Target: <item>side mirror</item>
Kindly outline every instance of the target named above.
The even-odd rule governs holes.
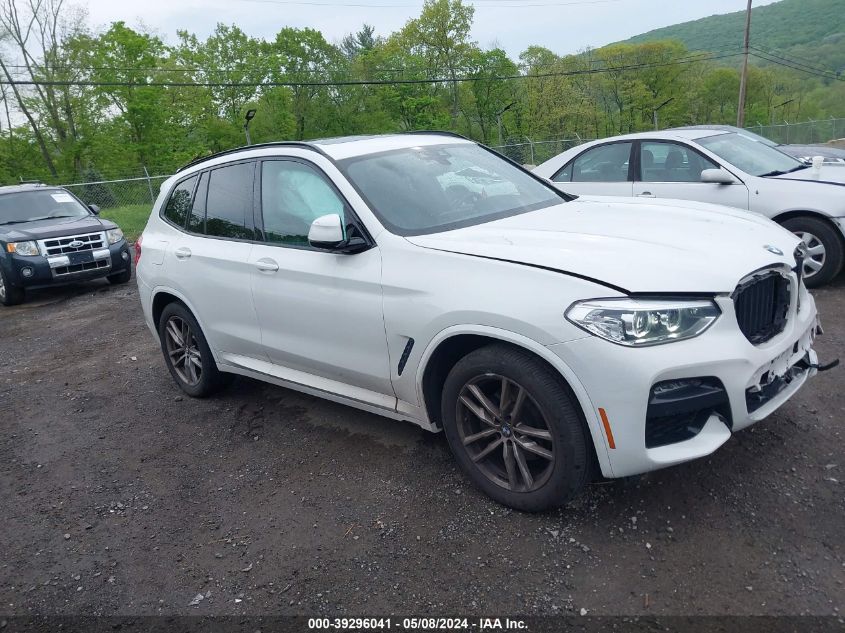
[[[101,210],[99,206],[95,204],[90,204],[88,206],[92,213],[96,214],[94,215],[99,215]]]
[[[309,229],[308,238],[310,245],[319,248],[333,249],[343,245],[344,239],[342,221],[339,215],[335,214],[330,214],[319,217],[313,221]]]
[[[736,179],[727,171],[723,169],[706,169],[701,172],[701,182],[715,184],[727,185],[736,183]]]

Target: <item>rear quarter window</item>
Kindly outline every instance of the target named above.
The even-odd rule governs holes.
[[[195,187],[198,177],[194,176],[178,183],[170,195],[162,213],[163,217],[173,224],[181,228],[185,227],[186,219],[191,208],[193,195]]]

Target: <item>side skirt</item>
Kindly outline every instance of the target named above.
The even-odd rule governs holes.
[[[219,356],[218,365],[219,370],[252,378],[335,402],[395,420],[410,422],[432,432],[440,430],[426,419],[421,408],[396,398],[304,372],[287,368],[264,360],[229,353],[221,352]]]

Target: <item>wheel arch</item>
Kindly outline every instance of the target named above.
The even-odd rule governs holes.
[[[791,219],[806,217],[822,221],[831,227],[839,237],[841,242],[845,245],[845,236],[843,236],[843,229],[834,221],[832,216],[819,211],[807,209],[794,209],[792,210],[784,211],[773,217],[771,219],[779,224]]]
[[[192,315],[197,321],[207,341],[209,341],[209,347],[216,362],[219,362],[215,348],[210,342],[208,338],[208,330],[203,320],[198,312],[187,298],[180,292],[174,289],[166,287],[156,287],[151,294],[151,316],[157,337],[160,318],[166,306],[174,302],[181,303]]]
[[[426,418],[433,427],[442,428],[440,420],[440,403],[445,380],[452,367],[467,354],[483,346],[495,343],[506,343],[531,355],[553,371],[565,388],[572,394],[589,431],[593,450],[604,475],[612,476],[606,440],[594,407],[585,389],[574,373],[562,359],[540,343],[516,333],[491,327],[478,326],[473,328],[458,327],[448,328],[439,333],[429,344],[422,355],[417,371],[417,383],[418,395]]]

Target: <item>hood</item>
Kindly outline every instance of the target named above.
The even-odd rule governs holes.
[[[50,219],[11,225],[0,225],[0,239],[7,241],[18,241],[37,240],[107,230],[117,227],[110,221],[100,219],[96,216],[92,215],[84,218],[72,218]]]
[[[817,182],[825,184],[836,184],[845,185],[845,168],[839,165],[823,164],[820,170],[816,170],[811,167],[794,172],[771,177],[770,179],[793,180]]]
[[[405,238],[417,246],[547,268],[593,280],[626,293],[723,293],[733,291],[740,279],[760,268],[779,264],[796,265],[792,254],[800,241],[796,236],[764,217],[748,212],[708,204],[671,200],[659,204],[646,200],[603,197],[581,197],[571,202],[483,224],[440,233]],[[782,256],[772,252],[766,246],[781,250]]]

